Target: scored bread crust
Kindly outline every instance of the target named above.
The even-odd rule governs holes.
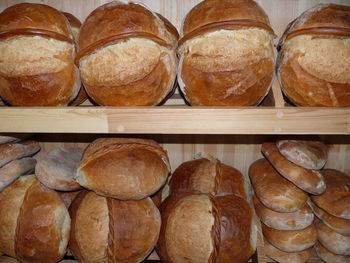
[[[315,246],[315,250],[317,254],[324,262],[329,263],[346,263],[350,262],[350,256],[344,256],[336,254],[332,252],[327,249],[319,242],[317,242]]]
[[[263,159],[259,159],[250,166],[249,171],[249,176],[256,195],[263,204],[267,207],[277,212],[294,212],[300,209],[304,206],[306,202],[308,197],[306,193],[297,187],[292,183],[283,177],[279,174],[277,172],[267,160]]]
[[[12,142],[0,145],[0,167],[1,167],[10,162],[16,159],[19,159],[25,157],[31,156],[33,155],[40,150],[40,147],[38,143],[33,141],[24,141],[22,142]]]
[[[295,164],[286,159],[279,151],[275,143],[271,143],[263,143],[261,150],[264,155],[278,172],[284,177],[306,192],[316,195],[319,195],[325,192],[326,186],[324,179],[322,175],[319,171],[309,170]]]

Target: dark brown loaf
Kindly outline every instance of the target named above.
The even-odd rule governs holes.
[[[268,161],[264,159],[260,159],[255,162],[250,166],[249,171],[249,176],[256,195],[263,204],[267,207],[275,211],[280,212],[294,212],[300,209],[304,206],[306,202],[308,197],[306,193],[284,178],[278,174]]]
[[[83,84],[89,96],[98,104],[108,106],[142,106],[156,105],[163,101],[172,90],[177,68],[177,60],[173,40],[173,36],[168,30],[161,18],[142,5],[131,2],[115,1],[96,8],[87,18],[80,29],[79,40],[79,52],[77,60],[81,73]]]
[[[256,196],[254,196],[254,200],[255,210],[258,216],[263,223],[269,227],[278,230],[300,230],[305,228],[312,224],[314,216],[310,208],[307,204],[303,207],[295,212],[287,213],[282,213],[276,212],[264,206]]]
[[[349,263],[350,261],[350,256],[344,256],[335,254],[326,249],[320,242],[317,242],[315,246],[315,250],[317,254],[324,262],[329,263]]]
[[[33,155],[40,150],[40,147],[38,143],[33,141],[22,141],[24,142],[15,143],[17,142],[12,142],[0,145],[0,167],[16,159],[19,159],[25,157],[31,156]]]
[[[350,177],[347,175],[339,171],[331,169],[326,169],[321,171],[322,172],[326,185],[326,190],[324,194],[317,196],[312,196],[312,201],[319,207],[323,209],[327,212],[334,216],[339,217],[346,219],[350,219]]]
[[[268,92],[273,77],[274,65],[274,58],[272,40],[273,31],[269,26],[268,17],[258,4],[251,0],[207,0],[196,5],[186,16],[183,26],[183,35],[179,42],[180,63],[178,75],[179,85],[187,100],[191,105],[220,106],[234,106],[255,105],[259,103]]]
[[[317,219],[316,218],[315,223],[317,229],[318,239],[321,244],[331,252],[339,255],[350,256],[350,237],[348,236],[344,236],[334,231],[326,225],[321,221]]]
[[[74,180],[83,152],[81,149],[65,146],[67,147],[59,147],[55,148],[48,152],[46,154],[43,158],[39,159],[38,163],[35,169],[35,173],[40,181],[47,187],[51,189],[63,191],[71,191],[78,190],[82,187]]]
[[[336,106],[341,107],[350,105],[350,77],[349,73],[350,61],[350,47],[348,41],[350,34],[350,7],[341,5],[331,4],[318,5],[306,11],[296,19],[289,25],[280,41],[280,46],[282,46],[277,63],[278,71],[278,75],[283,91],[288,98],[297,105],[304,106]]]
[[[256,248],[256,228],[253,211],[245,200],[234,195],[214,196],[203,194],[195,194],[188,192],[182,192],[178,194],[170,196],[162,203],[161,207],[162,223],[160,235],[157,245],[157,250],[162,262],[176,263],[185,262],[198,262],[202,263],[211,262],[224,263],[232,262],[232,258],[238,263],[246,262],[253,254]]]
[[[169,160],[166,151],[159,146],[154,140],[134,139],[112,138],[102,138],[96,140],[90,144],[84,153],[82,159],[78,168],[76,180],[79,184],[100,194],[124,200],[131,199],[142,199],[155,193],[165,184],[170,168]]]
[[[0,168],[0,192],[6,187],[16,180],[19,176],[27,174],[34,170],[36,164],[36,160],[33,158],[27,157],[29,158],[23,158],[18,160],[14,160],[12,161]]]
[[[311,256],[312,252],[312,248],[307,249],[299,252],[285,252],[277,248],[272,245],[265,239],[264,240],[264,247],[266,255],[270,258],[280,263],[303,263],[308,261]]]
[[[328,213],[324,210],[320,208],[311,201],[308,201],[308,202],[314,213],[321,221],[333,230],[344,236],[350,236],[350,221],[349,219],[345,219],[338,217],[336,217]]]
[[[191,191],[216,195],[230,194],[234,194],[241,197],[246,200],[248,200],[249,193],[248,186],[244,179],[243,175],[239,171],[234,168],[221,163],[218,159],[212,159],[203,158],[186,162],[180,165],[174,172],[169,183],[170,191],[169,189],[169,194],[175,194],[181,191]]]
[[[92,192],[82,191],[73,202],[70,208],[70,212],[72,217],[72,227],[70,245],[72,252],[77,259],[82,262],[123,262],[127,263],[140,262],[151,252],[157,241],[159,233],[161,221],[159,211],[153,203],[150,198],[137,201],[120,201],[115,199],[99,196]]]
[[[262,143],[262,152],[264,155],[278,172],[284,177],[306,192],[316,195],[322,194],[325,191],[326,187],[324,180],[321,173],[319,171],[309,170],[294,164],[286,159],[278,150],[277,146],[273,143]]]
[[[263,233],[265,237],[272,245],[281,250],[287,252],[299,252],[307,249],[312,247],[316,243],[317,239],[317,235],[316,228],[314,224],[312,224],[306,228],[301,230],[295,230],[287,231],[277,230],[270,228],[263,224],[262,225]]]
[[[46,5],[27,3],[21,3],[10,7],[4,10],[0,15],[0,95],[2,99],[12,105],[21,106],[52,106],[65,105],[76,96],[80,87],[79,75],[78,70],[74,64],[74,60],[75,52],[73,42],[73,37],[67,19],[57,10]]]
[[[281,154],[290,161],[297,165],[301,166],[307,169],[319,170],[323,168],[327,160],[327,149],[326,145],[319,141],[312,141],[290,140],[278,140],[276,143],[278,149]]]

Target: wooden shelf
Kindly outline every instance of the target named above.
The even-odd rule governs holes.
[[[350,108],[319,108],[285,107],[278,108],[272,107],[243,107],[239,108],[225,107],[193,107],[185,106],[181,107],[171,106],[149,107],[126,107],[122,108],[89,106],[90,107],[25,107],[0,107],[0,132],[57,133],[103,133],[146,134],[344,134],[350,134]]]

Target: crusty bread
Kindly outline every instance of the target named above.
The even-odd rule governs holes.
[[[134,139],[112,138],[102,138],[96,140],[90,144],[84,153],[77,172],[76,181],[81,185],[102,195],[125,200],[135,199],[136,200],[142,199],[155,193],[165,184],[170,168],[169,160],[166,152],[154,140]]]
[[[285,252],[299,252],[307,249],[312,247],[316,243],[317,239],[317,235],[316,228],[314,224],[312,224],[306,228],[301,230],[277,230],[270,228],[263,224],[262,225],[263,233],[265,237],[272,245],[281,250]]]
[[[46,5],[27,3],[21,3],[10,7],[4,10],[0,15],[0,30],[1,34],[0,43],[0,95],[4,101],[12,105],[21,106],[52,106],[65,105],[76,96],[80,87],[79,74],[77,68],[74,64],[74,59],[75,53],[72,33],[67,20],[59,11]]]
[[[291,162],[295,164],[303,167],[307,169],[319,170],[323,168],[327,160],[327,148],[325,144],[319,141],[312,141],[290,140],[279,140],[275,143],[280,153]]]
[[[34,158],[26,157],[28,158],[23,158],[18,160],[14,160],[8,163],[2,167],[0,169],[0,192],[18,178],[19,176],[27,174],[34,170],[36,164],[36,160]]]
[[[182,164],[175,170],[169,182],[169,194],[175,194],[181,191],[192,191],[202,193],[217,195],[230,194],[234,194],[248,200],[249,193],[248,186],[242,174],[234,168],[221,163],[219,160],[211,158],[212,159],[203,158],[195,160],[189,161]]]
[[[70,243],[70,247],[74,256],[81,262],[140,262],[151,252],[157,241],[161,222],[160,213],[150,198],[137,201],[121,201],[96,195],[94,192],[82,191],[73,202],[70,208],[70,212],[72,217],[72,227]]]
[[[350,256],[346,256],[338,255],[328,250],[319,242],[317,242],[315,246],[315,250],[318,256],[326,263],[349,263],[350,261]]]
[[[266,14],[257,3],[251,0],[206,0],[192,8],[185,18],[183,26],[183,35],[179,42],[180,63],[178,77],[180,87],[187,100],[191,105],[220,106],[233,106],[256,105],[264,98],[268,91],[273,77],[274,65],[274,58],[272,40],[273,31],[269,26],[269,21]]]
[[[246,262],[253,254],[256,248],[256,228],[253,210],[245,200],[234,195],[214,196],[203,194],[194,194],[190,192],[181,192],[176,195],[171,195],[162,203],[161,207],[162,223],[160,235],[157,245],[157,250],[162,262],[170,262],[174,263],[189,262],[196,262],[200,263],[213,262],[227,263],[233,260],[238,263]]]
[[[350,177],[342,172],[332,169],[323,169],[322,172],[326,185],[326,190],[324,194],[317,196],[312,196],[312,201],[319,207],[323,209],[327,212],[334,216],[339,217],[346,219],[350,219]]]
[[[345,219],[338,217],[336,217],[328,213],[324,210],[320,208],[311,201],[309,199],[308,203],[312,209],[315,215],[325,224],[333,230],[344,236],[350,236],[350,221],[349,219]]]
[[[300,230],[305,228],[312,224],[314,217],[314,213],[313,215],[311,208],[307,204],[303,207],[295,212],[287,213],[282,213],[276,212],[270,209],[263,205],[259,199],[254,195],[254,200],[255,210],[258,216],[263,223],[269,227],[278,230]]]
[[[294,103],[301,106],[350,106],[350,77],[349,73],[350,63],[350,44],[348,39],[350,35],[350,7],[333,4],[320,4],[304,12],[288,26],[280,41],[280,46],[282,46],[277,63],[278,71],[278,76],[283,90],[286,96]]]
[[[74,180],[83,152],[81,149],[72,147],[64,146],[66,147],[58,147],[53,149],[47,153],[43,158],[39,159],[38,163],[35,169],[35,173],[40,181],[42,183],[47,187],[55,190],[66,191],[71,191],[78,190],[82,187]]]
[[[267,207],[277,212],[294,212],[300,209],[304,206],[306,202],[308,197],[306,193],[297,187],[286,179],[279,175],[275,169],[271,165],[267,160],[263,159],[259,159],[250,166],[249,171],[249,176],[256,195],[263,204]]]
[[[17,142],[12,142],[0,145],[0,167],[1,167],[10,162],[16,159],[19,159],[25,157],[31,156],[33,155],[40,150],[40,147],[38,143],[33,141],[22,141],[24,142],[15,143]]]
[[[119,1],[114,1],[97,8],[87,17],[80,30],[79,39],[79,53],[77,58],[84,86],[89,96],[98,104],[108,106],[143,106],[156,105],[163,101],[172,90],[177,68],[177,60],[175,52],[174,37],[168,30],[161,18],[142,5],[131,2]]]
[[[298,252],[285,252],[277,248],[272,245],[265,239],[264,240],[264,247],[266,255],[267,256],[272,259],[280,263],[304,263],[308,261],[311,256],[312,252],[312,248],[309,248],[305,250]]]
[[[306,192],[316,195],[322,194],[325,191],[326,187],[324,180],[321,173],[319,171],[309,170],[295,164],[286,159],[279,151],[275,143],[267,142],[262,144],[262,152],[264,155],[278,172],[284,177]]]
[[[10,142],[16,142],[20,140],[21,139],[15,138],[17,137],[7,136],[0,136],[0,145],[3,144]]]
[[[68,191],[70,192],[62,191],[57,191],[58,194],[66,206],[68,208],[69,208],[71,204],[76,197],[81,191],[82,190],[77,190],[79,191]]]
[[[339,255],[350,256],[350,237],[348,236],[344,236],[334,231],[325,224],[320,220],[316,219],[315,224],[317,229],[318,239],[321,244],[331,252]]]
[[[17,263],[19,262],[15,259],[10,257],[4,256],[2,257],[0,257],[0,263]]]

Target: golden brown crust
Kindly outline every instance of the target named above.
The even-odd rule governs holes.
[[[72,14],[67,12],[62,12],[63,15],[67,18],[69,23],[72,26],[70,27],[74,27],[78,29],[80,28],[82,24],[79,19]]]
[[[326,190],[323,195],[315,196],[311,196],[312,200],[316,205],[332,215],[346,219],[350,220],[350,177],[342,172],[332,169],[326,169],[321,171],[324,178],[326,186]]]
[[[254,195],[254,200],[255,210],[258,216],[263,223],[269,227],[278,230],[300,230],[305,228],[312,224],[314,216],[310,207],[306,205],[300,209],[295,212],[287,213],[282,213],[276,212],[270,209],[263,205],[259,199]]]
[[[278,149],[281,154],[290,161],[294,163],[307,169],[319,170],[323,168],[327,160],[327,148],[325,144],[319,141],[312,141],[290,140],[278,140],[276,143]]]
[[[0,167],[1,167],[6,164],[13,160],[34,155],[34,154],[40,150],[40,147],[38,143],[33,141],[22,141],[24,142],[15,143],[17,142],[12,142],[0,145]]]
[[[85,90],[84,86],[81,86],[80,91],[79,89],[78,95],[67,105],[70,106],[77,106],[81,104],[88,99],[88,96]]]
[[[249,173],[250,179],[256,195],[263,204],[267,207],[275,211],[280,212],[294,212],[302,208],[305,204],[307,200],[307,194],[276,172],[276,171],[266,159],[260,159],[255,162],[251,165],[249,169]]]
[[[319,242],[317,242],[315,246],[315,250],[317,254],[324,262],[329,263],[346,263],[350,262],[350,256],[346,256],[338,255],[332,252],[327,249]]]
[[[46,188],[36,179],[26,193],[21,208],[17,223],[15,243],[15,248],[16,256],[20,261],[38,263],[54,263],[61,259],[65,253],[69,238],[70,224],[70,218],[67,210],[63,202],[55,192]]]
[[[310,170],[304,168],[296,165],[285,158],[278,150],[277,146],[273,143],[262,143],[262,152],[264,155],[278,172],[284,177],[293,183],[300,188],[309,193],[316,195],[320,195],[325,191],[326,187],[322,174],[318,171]]]
[[[174,43],[176,43],[179,39],[180,36],[179,35],[178,31],[174,25],[166,18],[160,14],[158,13],[156,13],[159,18],[163,21],[166,28],[173,37]]]
[[[350,256],[350,237],[348,236],[344,236],[334,231],[323,223],[321,220],[316,219],[315,224],[317,229],[318,239],[321,244],[331,252],[339,255]]]
[[[312,247],[316,243],[317,239],[317,235],[316,228],[314,224],[312,224],[306,228],[301,230],[277,230],[270,228],[263,224],[262,225],[263,233],[265,237],[272,245],[281,250],[285,252],[299,252],[307,249]]]

